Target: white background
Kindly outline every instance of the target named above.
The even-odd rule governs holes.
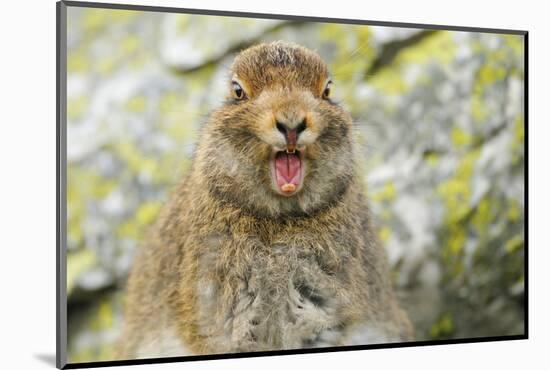
[[[12,369],[54,368],[55,347],[55,88],[55,0],[3,1],[0,40],[0,265],[0,310],[0,367]],[[548,368],[549,334],[549,239],[545,219],[550,190],[550,123],[547,117],[550,97],[548,93],[550,62],[549,58],[550,42],[549,22],[543,1],[477,1],[463,0],[444,1],[410,0],[356,1],[348,0],[299,2],[295,0],[254,1],[250,0],[192,0],[148,0],[139,1],[125,0],[126,3],[196,8],[435,24],[520,29],[529,31],[529,271],[530,340],[519,341],[362,351],[140,366],[131,369],[234,369],[275,369],[299,367],[392,369],[400,367],[426,369],[496,369]]]

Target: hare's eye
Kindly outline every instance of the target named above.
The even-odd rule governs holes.
[[[330,81],[328,81],[323,92],[322,97],[324,99],[329,99],[331,91],[331,86],[332,82]]]
[[[246,95],[242,87],[237,82],[233,81],[232,84],[232,89],[233,95],[235,99],[240,100],[244,99],[246,96]]]

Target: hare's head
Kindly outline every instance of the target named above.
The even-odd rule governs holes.
[[[318,54],[298,45],[280,42],[254,46],[241,52],[236,58],[232,67],[228,97],[225,105],[213,113],[205,128],[203,140],[199,148],[200,170],[207,180],[208,188],[218,197],[250,212],[265,217],[305,216],[327,207],[338,201],[348,188],[353,176],[353,156],[350,117],[342,108],[331,100],[330,92],[332,82],[326,65]]]

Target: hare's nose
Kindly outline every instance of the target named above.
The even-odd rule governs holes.
[[[296,148],[298,137],[306,128],[305,120],[299,123],[299,124],[292,128],[289,125],[279,122],[276,123],[276,127],[285,137],[286,142],[287,146],[287,152],[294,153]]]

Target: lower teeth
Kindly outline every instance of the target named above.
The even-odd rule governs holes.
[[[292,192],[296,190],[296,186],[294,184],[290,183],[285,183],[281,188],[282,191],[285,192]]]

